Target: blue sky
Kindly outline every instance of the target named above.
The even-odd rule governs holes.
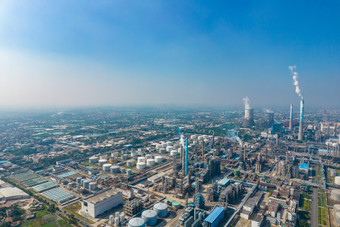
[[[242,98],[248,96],[254,106],[262,106],[298,104],[298,97],[294,91],[293,81],[288,69],[288,65],[296,65],[300,84],[307,106],[339,106],[340,62],[340,1],[163,1],[159,0],[127,1],[69,1],[2,0],[0,6],[0,106],[40,106],[79,106],[157,104],[199,105],[219,106],[242,105]]]

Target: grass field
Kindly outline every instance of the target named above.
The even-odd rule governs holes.
[[[325,207],[326,207],[326,197],[325,192],[321,191],[319,191],[318,200],[318,206]]]
[[[311,200],[310,202],[311,196],[305,193],[302,193],[300,199],[299,206],[301,210],[307,211],[311,211]]]
[[[77,213],[81,208],[81,203],[79,202],[72,204],[64,208],[64,210],[70,214],[72,214],[76,217],[81,220],[83,220],[83,217]],[[93,224],[93,222],[89,220],[87,220],[88,224]]]
[[[318,216],[319,224],[323,225],[327,225],[327,212],[326,208],[318,208]]]

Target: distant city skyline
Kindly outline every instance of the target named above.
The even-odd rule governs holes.
[[[31,0],[19,1],[4,0],[0,2],[0,108],[23,108],[108,106],[131,105],[196,105],[225,107],[243,105],[242,99],[248,95],[253,107],[288,106],[292,103],[298,108],[300,97],[296,94],[291,73],[288,67],[295,65],[295,70],[299,75],[299,84],[304,97],[307,109],[311,107],[339,107],[340,61],[340,5],[338,1],[321,2],[299,1],[269,1],[265,3],[244,1],[215,3],[203,1],[66,1],[51,2]]]

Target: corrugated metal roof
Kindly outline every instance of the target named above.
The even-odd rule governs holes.
[[[213,223],[220,214],[224,212],[224,209],[221,207],[216,207],[208,216],[204,221],[209,223]]]
[[[227,184],[230,180],[227,178],[223,178],[222,180],[218,181],[219,186],[220,185],[224,185]]]

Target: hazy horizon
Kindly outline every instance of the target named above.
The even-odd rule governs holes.
[[[295,65],[299,83],[307,108],[315,107],[326,108],[339,108],[340,85],[340,31],[335,28],[340,28],[340,4],[337,0],[324,3],[305,1],[298,2],[290,1],[259,3],[232,2],[214,3],[202,1],[101,1],[60,1],[56,2],[36,1],[5,1],[0,2],[0,109],[18,109],[115,106],[149,106],[162,105],[226,107],[243,105],[242,98],[248,96],[253,107],[289,106],[292,102],[297,110],[299,101],[288,66]]]

